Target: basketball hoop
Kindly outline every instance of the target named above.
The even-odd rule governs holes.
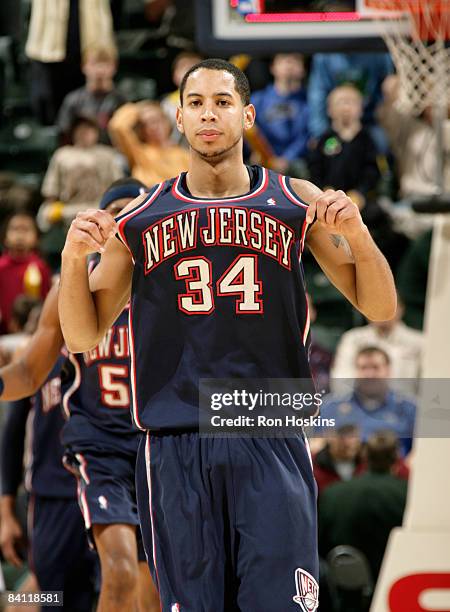
[[[450,49],[446,44],[450,37],[450,0],[365,0],[365,6],[378,21],[381,32],[396,66],[401,86],[397,103],[399,108],[417,115],[421,114],[425,108],[440,106],[445,109],[450,102]],[[405,17],[409,19],[411,27],[409,33],[404,29]],[[389,22],[389,29],[385,26]]]

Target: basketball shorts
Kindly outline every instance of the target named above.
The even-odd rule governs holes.
[[[63,611],[74,612],[91,612],[95,594],[95,580],[97,573],[97,557],[89,548],[79,507],[75,499],[55,499],[32,495],[29,502],[29,530],[31,535],[30,558],[30,567],[36,576],[40,589],[44,591],[63,591],[64,604]],[[54,610],[54,607],[43,606],[41,610]]]
[[[195,433],[148,435],[141,440],[138,453],[136,481],[139,512],[144,545],[155,583],[159,590],[163,612],[296,612],[314,612],[318,606],[318,568],[316,510],[316,488],[307,443],[301,435],[291,438],[267,438],[201,437]]]
[[[66,468],[74,474],[77,480],[78,500],[91,545],[94,546],[91,530],[93,524],[105,525],[114,524],[122,524],[139,525],[136,501],[135,482],[135,470],[136,456],[125,454],[99,452],[85,449],[81,450],[71,447],[66,449],[63,461]],[[140,533],[138,528],[138,552],[139,560],[146,560],[142,545],[139,546]]]

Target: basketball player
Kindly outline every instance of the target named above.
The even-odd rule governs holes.
[[[302,273],[298,261],[305,241],[332,282],[368,319],[387,320],[395,314],[396,296],[391,272],[361,219],[357,206],[341,191],[325,191],[303,180],[291,180],[259,167],[245,167],[242,156],[242,133],[254,124],[255,110],[249,102],[249,85],[243,73],[223,60],[205,60],[187,72],[181,85],[177,124],[191,146],[189,171],[159,185],[127,207],[117,223],[100,211],[88,210],[73,221],[64,246],[59,306],[62,328],[70,350],[78,353],[96,345],[132,296],[129,319],[134,421],[147,433],[140,443],[137,465],[137,494],[143,537],[164,612],[256,611],[260,612],[315,611],[318,605],[316,523],[316,488],[304,435],[282,438],[199,437],[198,392],[199,378],[310,378],[308,362],[308,312]],[[86,273],[86,256],[96,251],[103,253],[101,262],[89,278]]]
[[[99,607],[100,612],[114,612],[133,608],[138,600],[142,611],[151,612],[159,609],[159,602],[145,562],[137,563],[136,528],[138,524],[134,481],[136,456],[139,432],[131,423],[128,380],[127,310],[125,308],[97,348],[86,355],[70,356],[73,377],[67,386],[63,404],[66,411],[70,416],[63,433],[64,442],[69,445],[64,465],[77,475],[79,500],[87,529],[91,532],[100,558],[102,579]],[[56,360],[63,343],[57,308],[57,288],[53,288],[46,300],[38,327],[21,359],[0,370],[0,398],[15,399],[31,394],[41,384]],[[104,195],[100,205],[107,215],[116,214],[145,188],[143,184],[133,178],[115,182]]]
[[[32,415],[31,444],[31,456],[27,453],[28,468],[26,474],[25,485],[29,494],[28,511],[29,566],[35,574],[40,589],[44,591],[64,591],[63,610],[85,612],[91,612],[94,600],[94,585],[96,573],[96,557],[89,548],[82,519],[77,501],[77,493],[74,479],[62,465],[63,448],[61,441],[61,431],[65,421],[62,413],[60,372],[66,356],[61,354],[41,389],[32,398],[21,401],[12,406],[3,432],[1,472],[2,479],[1,516],[2,550],[6,558],[16,566],[20,563],[22,536],[15,512],[17,490],[22,481],[24,458],[24,443],[27,421],[30,411]],[[51,611],[53,607],[42,605],[42,611]]]

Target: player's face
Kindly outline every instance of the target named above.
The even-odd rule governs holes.
[[[184,90],[182,107],[177,108],[177,126],[180,132],[184,133],[190,146],[200,157],[213,161],[218,161],[235,149],[242,150],[242,139],[244,130],[249,128],[253,125],[255,116],[254,107],[250,104],[245,107],[236,88],[233,75],[225,71],[199,69],[189,76]]]

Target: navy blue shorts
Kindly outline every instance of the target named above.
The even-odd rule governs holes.
[[[77,480],[78,501],[82,512],[91,547],[96,548],[91,530],[93,524],[107,525],[112,524],[123,524],[138,525],[139,521],[136,501],[135,476],[136,455],[126,454],[99,452],[84,449],[79,451],[72,448],[67,448],[63,460],[65,467],[74,474]],[[146,557],[139,527],[136,531],[139,561],[145,561]]]
[[[301,436],[290,438],[203,438],[194,432],[175,435],[160,435],[143,438],[139,447],[136,474],[139,513],[144,544],[155,583],[159,589],[163,612],[296,612],[315,612],[318,604],[318,570],[316,508],[316,488],[307,444]]]
[[[64,591],[64,603],[63,610],[73,612],[91,612],[94,599],[94,587],[97,574],[97,558],[89,548],[80,511],[76,500],[47,498],[39,496],[31,496],[29,504],[29,518],[31,538],[30,555],[30,565],[36,575],[40,590]],[[45,606],[41,609],[52,611],[53,607]]]
[[[116,453],[109,453],[68,448],[65,453],[63,461],[66,468],[72,472],[77,479],[77,487],[79,504],[84,518],[86,529],[90,530],[93,524],[128,524],[135,525],[139,523],[136,503],[135,482],[135,468],[136,456]]]

